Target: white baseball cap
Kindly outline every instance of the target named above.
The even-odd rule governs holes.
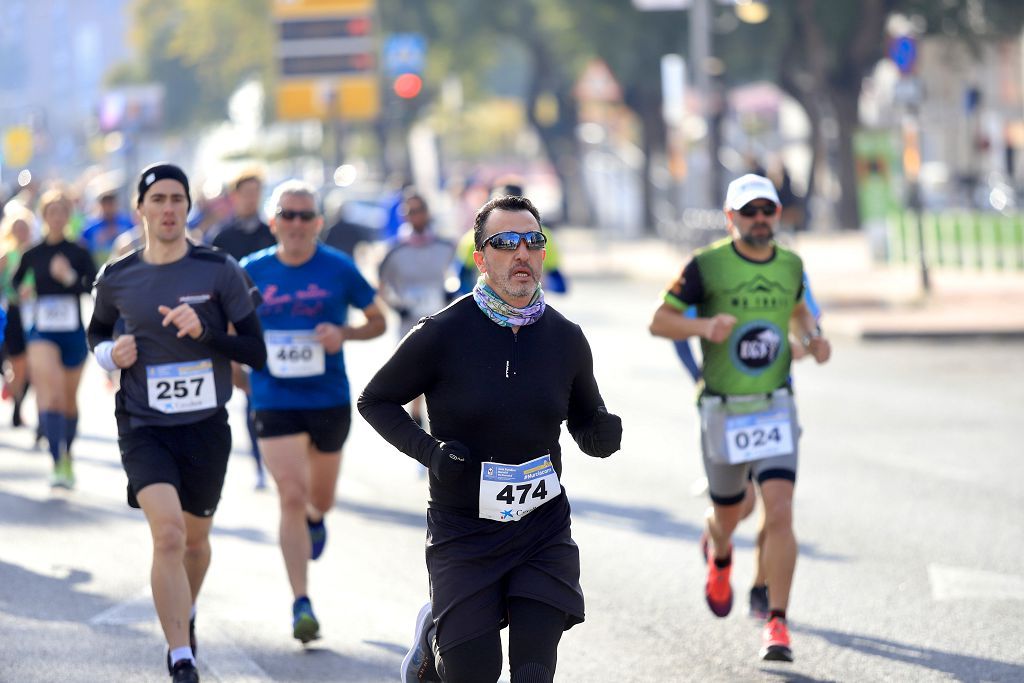
[[[725,204],[726,208],[732,210],[738,210],[751,201],[758,199],[766,199],[772,201],[778,205],[782,205],[772,181],[764,177],[754,174],[746,174],[732,181],[728,186]]]

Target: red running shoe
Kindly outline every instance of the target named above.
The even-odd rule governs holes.
[[[777,616],[769,620],[765,625],[762,632],[762,647],[759,654],[761,659],[767,661],[793,662],[793,657],[788,630],[785,620]]]
[[[730,613],[733,602],[733,593],[730,581],[731,565],[721,568],[716,566],[713,555],[709,550],[708,538],[705,532],[701,540],[701,547],[707,566],[707,577],[705,587],[705,593],[706,601],[713,614],[719,617],[725,617]],[[730,555],[733,549],[730,544]]]

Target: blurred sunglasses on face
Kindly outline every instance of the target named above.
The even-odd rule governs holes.
[[[533,231],[522,233],[511,231],[503,231],[495,234],[485,239],[484,244],[489,245],[495,249],[502,250],[512,251],[516,250],[521,242],[525,242],[528,250],[538,250],[545,247],[547,240],[546,236],[540,231]]]
[[[307,210],[298,211],[286,209],[278,209],[276,215],[283,220],[289,221],[294,220],[297,218],[307,222],[313,220],[317,215],[315,211]]]
[[[767,201],[762,204],[757,204],[749,203],[737,210],[739,214],[745,217],[754,217],[759,212],[768,217],[772,216],[776,213],[777,205],[771,201]]]

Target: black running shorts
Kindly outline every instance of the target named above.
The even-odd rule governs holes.
[[[177,489],[183,510],[198,517],[209,517],[213,515],[219,503],[231,447],[231,434],[225,409],[221,408],[217,413],[197,423],[167,427],[147,426],[119,430],[118,442],[123,466],[128,477],[128,505],[139,508],[136,494],[147,486],[158,483],[169,483]],[[123,426],[128,422],[125,418],[119,426]]]
[[[335,453],[340,451],[349,433],[351,424],[351,405],[319,409],[281,410],[255,410],[255,427],[258,438],[268,438],[308,433],[315,448],[324,453]]]
[[[11,304],[7,311],[7,323],[5,328],[4,347],[7,357],[14,357],[22,355],[26,352],[27,345],[25,336],[25,332],[19,306]]]
[[[564,494],[516,522],[504,523],[432,509],[427,511],[427,566],[430,579],[432,609],[437,625],[436,637],[441,655],[456,646],[507,626],[507,600],[512,597],[528,598],[553,606],[566,614],[565,630],[584,621],[584,598],[579,581],[580,573],[579,550],[571,536],[570,508]]]

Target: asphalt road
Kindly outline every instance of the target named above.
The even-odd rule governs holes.
[[[705,505],[691,386],[668,343],[645,332],[658,292],[646,283],[577,277],[571,297],[551,297],[550,303],[583,325],[594,349],[597,376],[609,409],[624,417],[624,449],[605,461],[582,456],[566,433],[563,482],[574,510],[574,535],[581,549],[588,620],[563,635],[557,681],[1024,681],[1024,466],[1020,412],[1024,404],[1024,347],[1019,344],[836,341],[834,361],[824,367],[802,362],[795,373],[803,435],[795,517],[801,552],[790,609],[794,664],[759,662],[759,625],[745,616],[754,523],[740,526],[733,581],[738,597],[732,616],[717,620],[702,602],[703,568],[696,549]],[[252,490],[255,478],[241,429],[213,535],[214,558],[198,608],[199,656],[203,681],[394,681],[427,589],[423,558],[425,482],[416,463],[395,452],[356,416],[348,444],[325,556],[311,568],[311,593],[325,638],[304,649],[290,638],[290,597],[276,540],[276,496]],[[148,592],[149,538],[141,513],[124,505],[124,478],[116,452],[111,394],[98,367],[89,365],[81,395],[81,436],[75,448],[79,485],[70,495],[48,488],[49,457],[32,449],[30,430],[0,429],[0,682],[165,681],[162,638]],[[358,391],[391,350],[393,338],[346,346],[353,387]],[[240,423],[240,404],[232,401],[233,422]]]

